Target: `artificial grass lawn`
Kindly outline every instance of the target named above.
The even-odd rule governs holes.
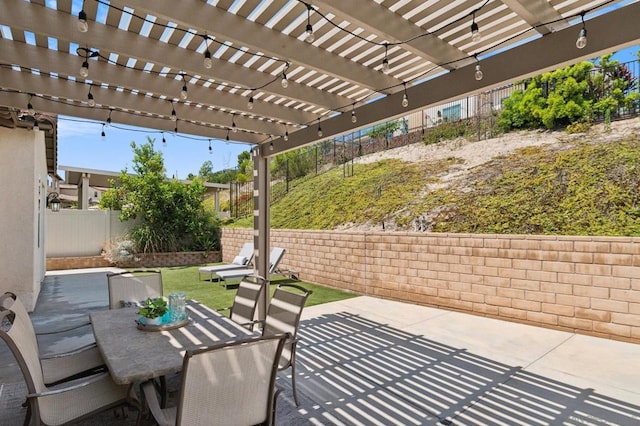
[[[163,280],[163,287],[165,296],[173,292],[184,292],[187,298],[196,300],[213,309],[227,308],[231,306],[236,293],[237,285],[229,285],[227,290],[224,285],[217,282],[198,281],[198,266],[185,266],[183,267],[173,267],[161,268]],[[276,285],[280,283],[294,283],[307,289],[313,291],[305,306],[311,306],[355,297],[358,295],[330,288],[324,287],[306,282],[292,280],[286,277],[274,276],[271,280],[271,295],[275,291]]]

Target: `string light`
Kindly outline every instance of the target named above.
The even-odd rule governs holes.
[[[32,129],[35,133],[36,132],[40,130],[39,128],[39,125],[37,121],[37,118],[36,120],[34,116],[34,124]]]
[[[404,91],[403,98],[401,103],[402,107],[407,108],[409,105],[408,95],[406,89],[406,83],[403,83],[404,87]]]
[[[481,39],[481,33],[480,33],[478,24],[475,21],[475,12],[474,10],[471,27],[472,42],[475,43],[479,42]]]
[[[323,134],[320,124],[320,118],[318,118],[318,122],[317,133],[318,137],[322,137],[323,135]]]
[[[88,105],[91,107],[95,107],[96,103],[93,95],[91,92],[92,87],[90,84],[89,89],[89,91],[87,97],[88,101]]]
[[[253,96],[250,96],[249,101],[248,99],[247,107],[249,110],[253,110],[254,106],[254,100]]]
[[[269,150],[272,151],[273,151],[274,147],[273,142],[270,142],[269,146]]]
[[[579,32],[578,38],[576,41],[576,47],[579,49],[583,49],[587,44],[587,30],[584,21],[584,16],[585,12],[581,12],[581,15],[582,27]]]
[[[229,130],[227,130],[226,139],[227,143],[230,139],[229,136]]]
[[[213,153],[212,147],[211,145],[211,141],[209,138],[209,147],[208,145],[209,154],[212,155]]]
[[[100,52],[81,47],[76,49],[76,53],[80,56],[84,58],[79,73],[83,78],[87,78],[89,75],[89,66],[88,59],[90,58],[99,57],[99,53]]]
[[[102,126],[101,137],[104,139],[106,136],[105,129],[105,125],[103,122]]]
[[[384,43],[385,51],[385,55],[382,61],[382,69],[383,73],[387,74],[390,72],[390,68],[388,58],[387,56],[388,52],[388,48],[389,44],[388,43]]]
[[[170,117],[171,121],[176,122],[177,120],[177,115],[172,101],[172,108],[171,115]]]
[[[174,129],[174,134],[177,134],[178,132],[178,123],[176,122]]]
[[[313,32],[313,28],[310,22],[310,15],[312,8],[311,4],[307,4],[307,8],[308,16],[306,28],[306,39],[305,37],[306,42],[311,43],[315,42],[315,37]]]
[[[84,33],[88,31],[88,27],[87,16],[86,12],[83,10],[81,10],[78,15],[78,20],[77,27],[79,31]]]
[[[352,104],[351,121],[353,124],[357,123],[357,116],[355,110],[355,104],[356,103]]]
[[[180,97],[182,100],[186,100],[188,97],[188,93],[186,83],[185,76],[186,75],[182,74],[183,85],[180,93]]]
[[[110,125],[112,121],[111,118],[111,114],[113,110],[114,109],[110,109],[109,112],[108,119],[107,117],[106,124],[109,125]]]
[[[288,141],[289,137],[289,135],[288,131],[286,127],[286,124],[285,126],[285,133],[283,139],[286,141]]]
[[[477,62],[475,66],[475,72],[474,74],[475,80],[479,81],[483,79],[483,73],[481,69],[480,63],[477,58],[477,56],[473,56],[475,57]]]
[[[237,133],[238,129],[236,124],[235,121],[235,114],[233,114],[232,117],[232,131],[235,133]]]
[[[162,132],[162,142],[163,146],[167,147],[166,146],[167,142],[165,136],[164,137],[164,132]]]
[[[87,78],[89,74],[89,70],[88,69],[89,65],[87,60],[85,59],[83,62],[79,72],[80,74],[83,78]]]
[[[29,100],[27,106],[27,110],[30,116],[35,116],[36,112],[31,102],[33,95],[30,95]]]
[[[284,70],[283,70],[282,74],[281,85],[283,88],[287,88],[288,86],[288,82],[286,74]]]
[[[209,49],[209,37],[205,35],[206,49],[206,50],[204,54],[204,59],[203,63],[205,68],[207,69],[211,69],[213,64],[211,53]]]

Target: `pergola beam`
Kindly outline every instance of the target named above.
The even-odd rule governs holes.
[[[446,64],[452,61],[458,61],[454,64],[444,65],[443,67],[450,70],[461,67],[469,63],[470,59],[464,59],[469,55],[450,45],[434,35],[424,35],[425,31],[414,25],[410,25],[396,13],[391,12],[386,8],[374,2],[367,0],[320,0],[313,3],[322,8],[324,12],[328,11],[340,16],[345,15],[350,17],[354,23],[373,33],[383,33],[390,43],[400,41],[413,40],[402,46],[407,50],[435,64]]]
[[[268,81],[264,73],[225,61],[219,63],[210,70],[203,68],[202,55],[195,52],[135,34],[127,31],[105,25],[94,23],[90,32],[82,33],[82,39],[77,43],[81,46],[90,46],[91,49],[102,50],[102,54],[114,53],[146,63],[152,63],[158,68],[167,67],[177,73],[182,72],[192,75],[198,75],[205,79],[212,79],[217,82],[249,88],[260,86]],[[56,26],[45,26],[37,29],[41,35],[52,37],[59,41],[76,42],[79,35],[76,29],[77,19],[71,15],[66,15],[54,10],[17,0],[6,0],[3,12],[0,16],[0,23],[27,31],[34,31],[33,24],[39,22],[57,22]],[[291,81],[286,89],[277,81],[260,90],[311,105],[318,105],[330,110],[337,110],[352,103],[350,99]]]
[[[290,36],[214,7],[202,7],[201,1],[189,0],[180,0],[180,7],[176,7],[175,0],[156,0],[152,2],[140,0],[127,0],[126,5],[165,19],[219,38],[233,42],[240,46],[246,46],[255,51],[263,52],[267,55],[288,60],[294,64],[303,66],[372,90],[397,85],[401,82],[386,75],[368,68],[364,68],[349,60],[319,49],[310,48],[308,43],[299,40],[294,36]],[[121,0],[111,0],[112,4],[123,6],[125,2]],[[371,2],[367,2],[366,8],[374,7]],[[350,0],[342,3],[350,3],[355,0]]]
[[[637,23],[637,16],[640,16],[640,3],[634,3],[587,21],[590,38],[587,46],[581,50],[576,49],[575,44],[580,24],[550,34],[499,54],[482,59],[481,66],[485,76],[480,82],[474,79],[474,64],[427,81],[407,89],[411,110],[417,110],[497,87],[514,81],[532,76],[636,44],[640,41],[640,27]],[[400,105],[404,93],[400,92],[355,109],[358,119],[358,128],[362,128],[397,117],[405,115],[410,111]],[[318,141],[317,131],[313,125],[290,134],[288,141],[278,138],[273,141],[273,150],[261,147],[263,155],[270,156],[308,145]],[[347,114],[343,114],[320,122],[323,131],[324,139],[351,132],[355,130]]]

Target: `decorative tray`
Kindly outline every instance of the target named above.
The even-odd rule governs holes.
[[[188,317],[182,320],[154,325],[156,324],[146,324],[144,321],[144,316],[136,320],[137,328],[144,331],[161,331],[170,330],[182,327],[188,324],[190,320]]]

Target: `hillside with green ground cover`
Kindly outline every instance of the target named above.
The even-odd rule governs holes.
[[[458,139],[431,146],[422,144],[394,149],[362,159],[354,165],[353,172],[346,176],[342,166],[321,174],[302,178],[290,186],[289,192],[271,207],[271,227],[288,229],[354,229],[517,234],[596,235],[629,236],[640,235],[640,120],[636,118],[590,128],[586,133],[570,134],[563,131],[547,132],[534,131],[518,132],[479,142]],[[252,226],[247,218],[236,222],[234,226]]]

